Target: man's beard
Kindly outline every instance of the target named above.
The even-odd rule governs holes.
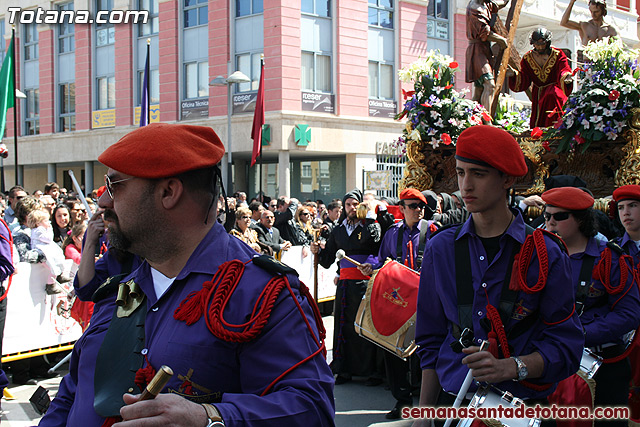
[[[357,220],[357,210],[354,209],[354,210],[347,215],[347,222],[350,224],[354,224]]]
[[[111,211],[107,210],[104,213],[104,219],[109,221],[108,228],[108,235],[110,244],[114,247],[120,250],[125,251],[129,251],[132,243],[130,239],[122,232],[120,228],[118,219],[115,213]]]

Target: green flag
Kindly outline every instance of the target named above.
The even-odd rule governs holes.
[[[15,91],[13,81],[14,41],[13,36],[0,70],[0,142],[2,139],[5,132],[7,109],[14,107]]]

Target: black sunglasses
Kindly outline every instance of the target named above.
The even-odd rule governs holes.
[[[555,221],[563,221],[568,219],[571,213],[572,212],[557,212],[552,214],[547,212],[544,212],[543,214],[545,221],[549,221],[552,217]]]
[[[423,209],[427,206],[423,203],[413,203],[404,205],[406,207],[413,210],[418,209]]]

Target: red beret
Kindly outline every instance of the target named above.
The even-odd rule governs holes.
[[[613,197],[614,201],[618,202],[618,201],[631,199],[634,200],[640,200],[640,185],[627,185],[617,188],[613,193]]]
[[[427,200],[421,192],[414,188],[405,188],[400,194],[400,200],[415,199],[419,200],[427,204]]]
[[[485,166],[489,166],[499,170],[510,176],[519,177],[526,175],[528,168],[525,161],[524,155],[519,145],[513,137],[507,132],[500,128],[487,125],[476,125],[468,128],[463,131],[458,138],[456,144],[456,159]]]
[[[108,167],[128,175],[150,179],[174,176],[189,171],[214,166],[220,161],[225,151],[222,143],[211,127],[178,124],[152,123],[131,132],[124,136],[115,144],[106,149],[98,158],[101,163]]]
[[[544,192],[541,196],[546,204],[565,209],[574,211],[579,210],[584,210],[593,207],[594,202],[594,198],[582,189],[575,187],[558,187]]]

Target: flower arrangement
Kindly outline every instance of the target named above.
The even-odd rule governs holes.
[[[600,41],[588,43],[583,53],[588,60],[581,71],[583,75],[579,90],[571,94],[565,104],[562,117],[553,127],[545,131],[545,136],[559,139],[557,152],[574,150],[581,145],[583,153],[593,141],[616,140],[626,127],[632,107],[637,107],[640,101],[640,91],[638,87],[640,74],[637,59],[640,51],[626,48],[619,37],[605,37]]]
[[[493,125],[500,126],[511,133],[519,134],[529,129],[529,126],[531,110],[524,107],[522,103],[516,101],[509,94],[500,93],[498,103],[493,121]]]
[[[436,149],[440,143],[447,145],[454,144],[457,138],[463,130],[470,126],[487,122],[491,122],[491,117],[481,104],[464,98],[468,90],[464,90],[459,93],[453,89],[453,77],[459,66],[452,58],[433,50],[428,52],[427,57],[419,59],[398,72],[400,80],[407,83],[414,82],[414,91],[403,92],[405,103],[403,111],[395,117],[399,120],[406,117],[407,121],[403,134],[397,141],[398,146],[412,141],[429,143]]]

